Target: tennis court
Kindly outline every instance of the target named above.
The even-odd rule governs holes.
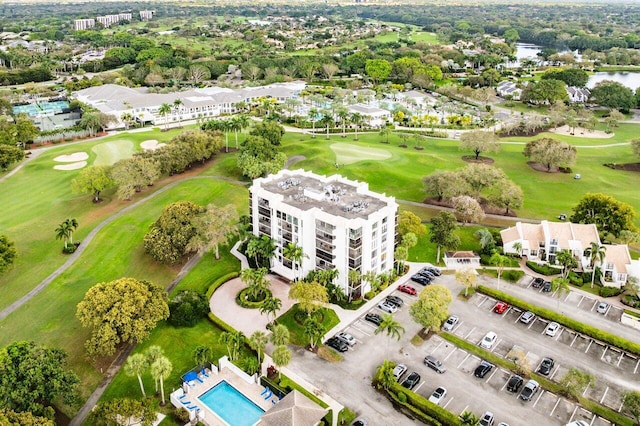
[[[54,102],[36,103],[21,105],[14,105],[13,108],[14,114],[24,113],[32,117],[43,115],[47,115],[60,113],[69,108],[69,103],[66,101],[52,101]]]

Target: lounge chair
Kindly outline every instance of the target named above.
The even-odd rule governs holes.
[[[184,394],[178,398],[181,400],[182,400],[186,398],[187,398],[187,394]]]
[[[264,399],[265,401],[269,399],[273,396],[273,394],[271,390],[269,390],[269,391],[264,397]]]
[[[196,380],[200,382],[200,383],[204,383],[204,381],[198,377],[196,377]]]
[[[195,406],[187,406],[187,409],[191,410],[195,410],[194,409],[198,411],[199,409],[198,407],[194,405]]]
[[[187,406],[192,403],[190,402],[192,401],[187,401],[181,400],[183,401],[179,401],[184,405]]]
[[[263,396],[269,392],[270,390],[270,388],[269,387],[265,387],[265,388],[260,395]]]
[[[203,377],[209,378],[209,374],[207,374],[204,368],[201,371],[202,376],[205,376]]]

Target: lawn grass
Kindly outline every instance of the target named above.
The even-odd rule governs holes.
[[[290,343],[299,346],[307,346],[309,343],[309,339],[304,332],[304,326],[300,324],[296,321],[295,316],[299,311],[298,305],[296,304],[278,318],[276,323],[285,325],[288,329],[290,333]],[[331,309],[325,308],[321,308],[313,315],[322,315],[323,319],[322,324],[324,328],[325,332],[331,329],[339,323],[340,321],[336,313]]]

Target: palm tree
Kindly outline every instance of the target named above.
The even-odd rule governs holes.
[[[259,252],[261,259],[266,260],[268,265],[270,266],[271,260],[275,254],[276,248],[275,241],[267,235],[262,235],[259,241]]]
[[[209,346],[205,345],[198,345],[193,351],[192,355],[195,363],[199,366],[203,366],[206,361],[211,357],[212,350]]]
[[[385,124],[380,129],[379,133],[382,139],[385,140],[385,143],[389,143],[389,135],[391,134],[392,130],[389,126]]]
[[[459,416],[459,419],[462,425],[469,426],[479,426],[480,424],[480,420],[473,412],[465,411]]]
[[[60,239],[64,241],[64,245],[65,251],[68,247],[68,244],[67,244],[70,233],[71,232],[69,226],[68,222],[65,220],[55,229],[56,237],[56,239]]]
[[[328,141],[329,137],[329,131],[330,127],[334,122],[333,118],[331,115],[330,111],[324,111],[321,119],[320,120],[321,125],[326,128],[326,138]]]
[[[153,345],[146,350],[144,354],[146,358],[148,366],[152,364],[160,358],[164,356],[163,349],[157,345]],[[154,378],[155,389],[156,395],[158,391],[158,382],[157,378]]]
[[[316,119],[318,114],[318,110],[315,108],[310,108],[308,115],[308,117],[312,124],[312,132],[311,137],[315,139],[315,127]]]
[[[501,276],[505,268],[509,261],[509,258],[505,256],[500,254],[498,251],[494,251],[493,255],[491,256],[490,261],[496,268],[497,274],[497,287],[499,291],[500,285]]]
[[[65,220],[65,222],[68,227],[68,233],[69,233],[68,237],[71,245],[73,245],[73,232],[77,229],[78,225],[77,219],[73,218],[69,218]]]
[[[262,331],[256,331],[249,337],[248,342],[250,347],[257,352],[257,356],[258,364],[261,365],[262,359],[262,354],[269,340],[267,334]]]
[[[488,254],[492,251],[495,246],[495,241],[491,233],[485,228],[475,231],[474,235],[478,240],[481,247],[483,253]]]
[[[515,250],[517,255],[520,256],[521,256],[522,250],[522,243],[518,241],[514,243],[512,247],[513,247],[513,250]]]
[[[266,268],[253,269],[249,268],[243,270],[241,273],[241,280],[246,283],[250,297],[253,301],[257,301],[261,299],[261,296],[266,295],[271,284],[269,280],[265,278],[268,272]]]
[[[270,336],[270,341],[276,346],[280,346],[285,345],[289,342],[290,334],[288,329],[284,324],[280,324],[273,327],[272,332]]]
[[[592,272],[591,288],[593,288],[595,279],[596,271],[595,267],[597,263],[601,265],[604,261],[606,254],[606,246],[601,245],[597,242],[592,242],[588,250],[589,256],[589,262]]]
[[[355,126],[355,131],[354,140],[358,141],[358,131],[363,122],[363,116],[359,113],[356,112],[351,115],[350,120]]]
[[[295,243],[288,243],[286,247],[283,249],[282,253],[284,257],[292,262],[294,270],[298,270],[301,275],[302,272],[301,262],[303,258],[309,258],[303,251],[302,247]]]
[[[251,120],[248,115],[244,114],[240,114],[242,115],[237,116],[237,121],[241,132],[245,132],[243,131],[251,126]],[[239,149],[238,145],[236,145],[236,149]]]
[[[124,367],[125,374],[128,376],[137,376],[143,397],[146,397],[146,394],[141,376],[144,372],[149,366],[145,355],[141,353],[137,353],[128,357]]]
[[[178,98],[176,98],[173,103],[173,108],[176,112],[178,114],[179,122],[179,126],[182,127],[181,124],[181,115],[179,109],[183,104],[182,100]]]
[[[392,361],[385,359],[380,367],[380,371],[379,378],[380,383],[384,388],[384,389],[388,390],[392,383],[396,381],[395,377],[393,374],[394,364]]]
[[[279,373],[279,378],[281,373],[279,368],[288,365],[291,359],[291,351],[284,345],[280,345],[272,352],[272,358],[274,362],[278,367]]]
[[[162,406],[166,405],[163,382],[171,374],[173,367],[171,362],[166,357],[162,356],[155,361],[151,366],[151,373],[155,380],[159,378],[161,390],[162,400],[161,404]]]
[[[125,130],[128,130],[131,122],[133,120],[133,116],[130,112],[126,112],[122,114],[120,118],[124,122],[125,126]]]
[[[277,315],[277,313],[282,307],[282,301],[278,298],[272,296],[266,298],[263,302],[259,309],[261,314],[267,314],[268,322],[270,316],[273,315],[274,321]]]
[[[316,346],[318,340],[323,336],[325,331],[322,323],[314,316],[309,316],[304,322],[304,334],[308,337],[310,341],[310,345],[312,349]]]
[[[561,296],[570,292],[569,279],[557,277],[551,280],[551,288],[554,293],[557,292],[557,309],[559,309],[559,304]]]
[[[374,333],[377,334],[385,332],[388,338],[387,345],[387,353],[389,346],[389,341],[394,337],[398,342],[406,330],[404,328],[398,321],[397,322],[391,314],[382,314],[382,321],[376,329]]]
[[[165,131],[167,130],[167,126],[168,122],[167,118],[167,114],[171,113],[172,109],[171,105],[167,104],[168,103],[163,103],[160,107],[158,111],[158,113],[164,117],[165,125]]]
[[[337,109],[336,114],[340,121],[342,126],[342,138],[346,138],[346,127],[349,116],[348,110],[341,106]]]
[[[233,117],[229,120],[229,124],[230,130],[234,132],[236,148],[237,150],[239,145],[238,138],[238,132],[241,131],[241,127],[239,117]]]

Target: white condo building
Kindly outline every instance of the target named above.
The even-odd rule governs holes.
[[[148,21],[152,20],[154,12],[155,11],[149,10],[142,10],[140,11],[139,12],[140,20],[143,21]]]
[[[80,19],[74,20],[74,30],[78,31],[81,30],[85,30],[96,27],[95,26],[95,19],[91,18],[87,18],[89,19]]]
[[[290,280],[306,276],[310,271],[336,269],[339,273],[335,284],[341,287],[344,293],[358,299],[371,288],[367,281],[351,288],[348,278],[349,270],[357,270],[362,274],[372,271],[376,274],[389,272],[393,269],[398,205],[392,197],[370,191],[367,183],[349,180],[339,175],[322,176],[303,170],[282,170],[265,178],[255,179],[250,189],[250,213],[253,233],[257,236],[266,235],[273,239],[277,248],[272,264],[272,271]],[[301,247],[305,255],[300,265],[295,265],[282,256],[282,251],[289,243],[294,243]]]

